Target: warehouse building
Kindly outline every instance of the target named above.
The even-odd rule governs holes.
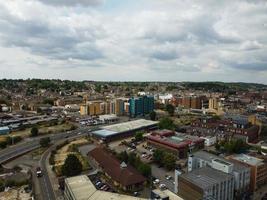
[[[149,131],[154,130],[158,128],[158,122],[154,121],[147,120],[143,119],[139,119],[139,120],[130,121],[122,123],[106,126],[105,126],[101,128],[103,129],[92,132],[92,135],[95,137],[107,142],[114,140],[123,138],[127,137],[132,136],[138,131]]]
[[[102,191],[101,190],[97,190],[94,185],[86,175],[81,175],[79,176],[71,177],[65,179],[65,185],[64,196],[66,200],[142,200],[142,198],[139,198],[121,194]]]
[[[5,127],[0,127],[0,135],[5,135],[10,133],[10,130],[8,126],[3,126]]]

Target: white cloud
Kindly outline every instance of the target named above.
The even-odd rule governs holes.
[[[267,82],[261,76],[244,76],[250,74],[252,70],[266,73],[267,30],[264,25],[267,19],[267,4],[263,1],[252,1],[234,0],[218,1],[208,0],[202,1],[192,0],[180,1],[170,0],[166,1],[156,0],[147,0],[142,7],[125,5],[116,12],[109,12],[110,7],[105,7],[107,4],[100,0],[65,1],[61,0],[50,1],[40,0],[24,0],[8,1],[0,0],[0,56],[0,60],[12,67],[17,73],[10,74],[11,77],[26,78],[28,73],[18,73],[30,69],[33,76],[54,77],[56,71],[67,69],[60,76],[73,79],[101,79],[162,80],[193,80],[197,79],[204,80],[217,77],[221,80],[237,79],[233,74],[243,74],[244,81]],[[6,53],[14,51],[18,59],[14,59]],[[0,63],[0,74],[4,77],[4,66]],[[119,7],[122,2],[118,1],[111,6]],[[25,54],[30,59],[24,59]]]

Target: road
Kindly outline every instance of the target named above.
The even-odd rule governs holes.
[[[47,159],[48,158],[51,151],[54,147],[56,145],[53,145],[53,146],[46,150],[44,154],[42,156],[40,160],[39,164],[42,170],[43,176],[39,178],[39,183],[42,195],[42,199],[47,200],[54,200],[56,199],[52,185],[51,181],[50,180],[48,171],[46,163]]]
[[[159,168],[157,165],[153,164],[151,165],[152,171],[152,176],[153,176],[159,179],[161,184],[162,183],[165,184],[168,189],[173,192],[174,192],[174,183],[173,185],[174,179],[174,172],[170,171],[172,172],[168,172],[163,168]],[[166,180],[166,175],[170,175],[172,178],[170,180]]]
[[[25,141],[13,146],[12,146],[0,151],[0,164],[7,162],[7,161],[31,151],[40,147],[39,140],[44,137],[50,137],[52,143],[53,142],[54,143],[67,137],[71,137],[75,136],[79,133],[82,133],[78,136],[84,136],[88,134],[88,129],[84,128],[78,128],[78,129],[71,131],[54,134],[47,135],[34,138],[29,138],[25,140]]]
[[[50,179],[48,170],[51,170],[47,168],[49,167],[48,160],[49,156],[51,151],[56,149],[56,146],[61,143],[62,143],[66,140],[65,138],[60,140],[59,140],[47,149],[42,156],[39,162],[39,164],[42,170],[43,176],[39,178],[39,183],[42,195],[42,198],[45,200],[55,200],[57,199],[53,188],[53,185]],[[78,136],[77,134],[73,136],[68,138],[69,139],[74,139],[83,136],[83,134],[79,134]]]

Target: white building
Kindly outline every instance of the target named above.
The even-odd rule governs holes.
[[[232,174],[234,177],[234,187],[236,194],[237,195],[241,195],[246,191],[248,190],[250,183],[250,168],[244,166],[238,163],[229,161],[227,160],[210,153],[203,151],[199,151],[189,156],[188,161],[188,170],[189,172],[199,168],[206,167],[206,166],[223,172],[228,174]]]

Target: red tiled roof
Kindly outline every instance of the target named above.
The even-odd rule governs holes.
[[[128,164],[126,168],[121,168],[120,164],[121,164],[115,157],[106,151],[102,148],[96,148],[87,154],[90,156],[96,160],[96,161],[103,170],[106,173],[114,180],[124,186],[127,186],[139,183],[146,181],[146,178],[143,176],[136,170],[131,166],[129,165]]]

